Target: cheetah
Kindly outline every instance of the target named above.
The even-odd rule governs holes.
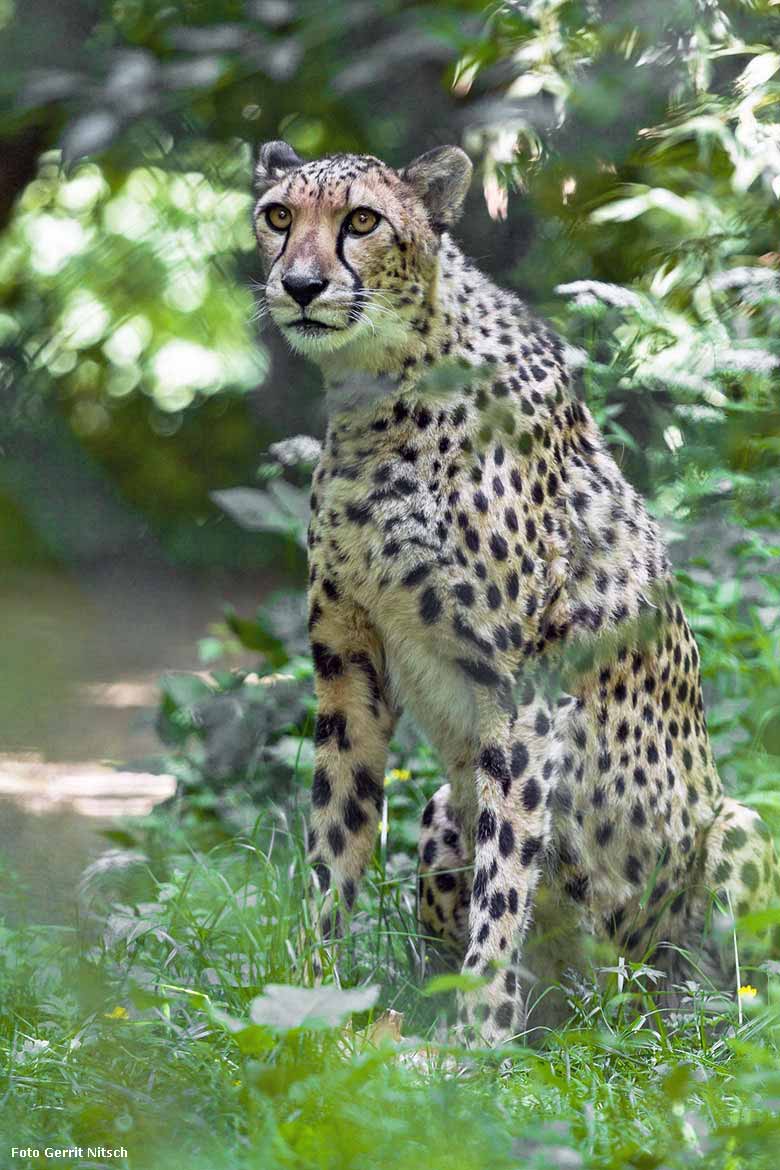
[[[469,988],[459,1003],[462,1034],[492,1046],[503,1043],[527,1029],[529,989],[563,970],[589,939],[604,940],[628,958],[669,956],[703,938],[712,892],[736,914],[765,905],[779,886],[771,838],[759,815],[725,796],[712,758],[701,697],[698,648],[679,603],[659,529],[618,467],[589,412],[571,387],[564,343],[515,296],[497,287],[462,254],[451,235],[471,179],[471,162],[459,147],[437,147],[398,171],[370,155],[340,154],[306,162],[284,141],[263,145],[256,171],[255,232],[266,276],[264,295],[269,314],[292,348],[321,367],[329,416],[326,439],[313,477],[309,537],[309,626],[318,705],[308,851],[325,903],[321,925],[326,937],[353,906],[375,843],[389,740],[405,707],[437,748],[449,778],[422,813],[419,872],[420,916],[424,931],[458,948]]]

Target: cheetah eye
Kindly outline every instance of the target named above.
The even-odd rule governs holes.
[[[367,235],[376,228],[381,218],[377,212],[365,207],[359,207],[350,213],[346,220],[346,229],[350,234],[359,235]]]
[[[285,232],[289,229],[292,217],[290,211],[284,206],[280,204],[272,204],[264,210],[266,222],[272,229],[278,232]]]

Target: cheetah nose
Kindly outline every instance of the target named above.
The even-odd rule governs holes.
[[[291,276],[283,277],[281,282],[285,291],[303,308],[309,305],[317,296],[323,292],[328,285],[329,281],[321,279],[313,279],[307,276]]]

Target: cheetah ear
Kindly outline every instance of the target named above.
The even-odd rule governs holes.
[[[264,144],[260,149],[254,175],[255,192],[260,195],[283,179],[288,172],[302,165],[303,161],[289,144],[280,140],[276,140]]]
[[[402,179],[412,187],[427,209],[432,226],[438,231],[444,230],[458,219],[471,180],[473,168],[470,160],[463,150],[455,146],[443,146],[427,152],[411,162],[401,173]]]

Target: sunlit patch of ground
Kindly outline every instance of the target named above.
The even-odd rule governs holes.
[[[78,689],[79,697],[89,706],[117,709],[126,709],[152,707],[157,703],[159,696],[159,682],[156,676],[147,678],[128,679],[107,683],[94,683],[82,684]]]
[[[11,797],[29,813],[49,813],[58,805],[68,805],[75,812],[84,816],[109,818],[120,815],[142,816],[147,814],[158,803],[174,794],[176,784],[172,775],[119,771],[93,761],[57,763],[44,761],[35,752],[19,756],[0,756],[0,797]]]

